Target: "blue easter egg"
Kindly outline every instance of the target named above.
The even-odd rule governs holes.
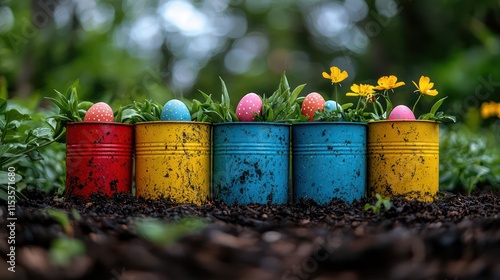
[[[185,104],[179,100],[176,99],[172,99],[165,104],[162,110],[161,116],[161,120],[166,121],[191,121],[191,116],[189,110]]]
[[[332,100],[327,100],[325,106],[327,107],[331,110],[334,111],[332,110],[337,110],[338,107],[341,113],[342,111],[342,107],[337,102]]]
[[[325,106],[326,107],[333,111],[337,110],[337,107],[340,112],[344,111],[343,110],[340,104],[335,101],[331,100],[327,100],[329,101],[326,101]],[[343,121],[343,119],[340,115],[339,121]]]

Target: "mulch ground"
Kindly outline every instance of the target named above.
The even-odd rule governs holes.
[[[117,195],[111,198],[96,195],[86,202],[75,199],[61,200],[38,191],[25,191],[28,200],[16,204],[16,273],[8,272],[8,236],[7,205],[3,201],[0,207],[0,272],[0,279],[244,279],[500,279],[500,190],[481,190],[469,196],[448,193],[432,204],[395,198],[391,200],[393,207],[379,215],[363,209],[366,203],[375,204],[375,198],[367,198],[348,204],[341,201],[332,201],[328,206],[320,206],[308,201],[286,205],[240,205],[230,206],[216,202],[201,206],[172,204],[167,200],[150,201],[136,198],[130,195]],[[67,265],[55,264],[49,256],[53,241],[64,236],[82,240],[85,247],[84,253],[68,260]],[[71,220],[69,226],[62,225],[46,210],[52,208],[63,210]],[[183,227],[179,224],[196,223],[197,227]],[[166,231],[158,236],[158,228]]]

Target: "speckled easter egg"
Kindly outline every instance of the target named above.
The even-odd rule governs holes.
[[[162,110],[161,116],[161,120],[168,121],[191,121],[191,116],[189,110],[185,104],[181,101],[176,99],[172,99],[165,104]]]
[[[250,122],[255,121],[255,114],[260,115],[262,111],[262,102],[261,97],[254,93],[248,93],[240,100],[237,106],[235,111],[236,115],[240,121],[245,122]]]
[[[343,112],[343,110],[340,104],[333,100],[327,100],[325,104],[325,108],[329,108],[332,111],[340,110],[338,111]],[[339,116],[339,121],[343,121],[343,119],[341,115],[341,113],[337,113]]]
[[[88,122],[113,122],[114,120],[114,116],[112,108],[106,103],[102,102],[98,102],[91,106],[86,113],[84,117],[83,121]]]
[[[326,103],[324,99],[320,94],[316,92],[312,92],[307,95],[304,100],[301,107],[301,111],[302,115],[304,115],[308,117],[308,121],[312,121],[315,113],[316,111],[325,109],[324,108]]]
[[[404,105],[399,105],[395,107],[394,107],[390,114],[388,118],[388,120],[415,120],[415,118],[414,114],[411,109]]]
[[[328,100],[327,102],[326,100],[325,107],[326,107],[333,111],[338,109],[336,108],[338,108],[341,113],[343,111],[341,105],[336,102],[337,101],[332,100]]]

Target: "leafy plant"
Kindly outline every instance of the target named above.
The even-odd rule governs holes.
[[[222,122],[230,122],[239,121],[231,106],[230,101],[230,97],[227,88],[223,79],[219,77],[222,87],[221,102],[217,102],[213,100],[211,95],[199,90],[205,100],[203,103],[195,99],[189,105],[190,111],[192,115],[192,120],[215,123]]]
[[[87,110],[94,104],[88,101],[84,101],[80,102],[78,97],[77,88],[79,82],[77,79],[67,90],[65,94],[60,93],[59,91],[55,90],[56,94],[56,98],[50,97],[45,97],[54,103],[59,109],[59,113],[50,117],[56,121],[56,123],[54,131],[54,135],[59,135],[64,134],[66,127],[67,122],[81,122],[83,119]]]
[[[160,245],[173,243],[183,236],[187,234],[196,232],[201,230],[206,227],[206,223],[202,220],[198,218],[184,218],[179,221],[174,223],[167,223],[157,220],[137,220],[135,224],[137,228],[139,235],[148,240],[156,244],[160,244]]]
[[[386,211],[390,210],[392,206],[392,203],[391,203],[389,198],[384,198],[379,194],[377,192],[376,196],[377,200],[375,204],[373,205],[366,203],[363,209],[368,211],[370,210],[377,214],[379,216],[382,208],[382,205]]]
[[[437,101],[431,108],[430,112],[419,116],[419,119],[424,120],[433,120],[443,122],[456,122],[456,117],[454,116],[444,114],[442,111],[438,112],[437,111],[447,97],[444,97]]]
[[[132,124],[134,123],[154,121],[160,121],[161,117],[163,106],[157,103],[152,100],[146,100],[143,102],[138,102],[134,101],[133,104],[128,105],[120,108],[116,115],[116,117],[119,121]]]
[[[292,91],[288,83],[285,73],[283,73],[277,90],[269,97],[263,96],[262,101],[263,101],[262,108],[262,114],[256,116],[256,121],[267,122],[295,122],[307,120],[307,117],[302,115],[300,105],[304,98],[305,97],[298,97],[300,93],[305,86],[305,84],[299,85]]]
[[[41,157],[39,160],[32,161],[28,159],[19,162],[18,166],[22,175],[26,180],[30,187],[50,193],[53,193],[58,196],[62,195],[65,189],[66,171],[66,166],[65,162],[66,158],[66,147],[64,143],[55,142],[39,149],[38,151]]]
[[[338,121],[361,122],[367,122],[368,119],[370,119],[371,113],[369,112],[364,112],[364,108],[352,108],[354,103],[346,103],[341,106],[342,110],[332,110],[327,107],[325,107],[323,111],[317,111],[314,116],[314,121],[334,122]]]
[[[13,102],[8,101],[0,97],[0,177],[7,177],[7,168],[16,168],[15,184],[16,188],[16,196],[18,199],[25,198],[21,195],[20,191],[26,187],[28,183],[32,183],[37,177],[28,177],[29,180],[23,180],[22,172],[29,176],[29,171],[34,169],[32,164],[43,159],[40,150],[61,139],[64,135],[64,130],[56,130],[51,123],[46,120],[43,114],[31,112],[22,112],[30,110],[20,107]],[[0,186],[0,199],[7,200],[7,195],[8,187],[3,180]]]
[[[486,184],[496,188],[500,187],[500,149],[498,146],[498,140],[492,129],[484,129],[475,133],[463,124],[461,124],[442,132],[440,146],[440,189],[448,191],[464,191],[469,194],[477,188],[481,184]]]

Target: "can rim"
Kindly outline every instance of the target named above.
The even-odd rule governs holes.
[[[326,121],[328,122],[319,121],[317,122],[304,122],[294,123],[293,126],[300,125],[340,125],[353,125],[357,126],[360,125],[365,126],[368,124],[364,122],[346,122],[338,121],[334,122]]]
[[[133,125],[139,125],[158,124],[196,124],[209,125],[212,123],[208,122],[190,121],[169,121],[163,120],[165,121],[160,120],[158,121],[154,121],[138,122]]]
[[[372,121],[368,122],[368,124],[385,123],[392,123],[407,122],[424,123],[433,123],[440,124],[441,122],[433,120],[424,120],[414,119],[416,120],[408,119],[399,119],[397,120],[382,120]]]
[[[240,125],[247,126],[258,125],[277,126],[290,126],[293,124],[289,123],[273,122],[221,122],[217,123],[213,123],[214,126],[227,125]]]
[[[133,126],[133,124],[124,123],[120,122],[106,122],[88,121],[83,121],[79,122],[70,122],[66,124],[69,125],[103,125],[120,126]]]

